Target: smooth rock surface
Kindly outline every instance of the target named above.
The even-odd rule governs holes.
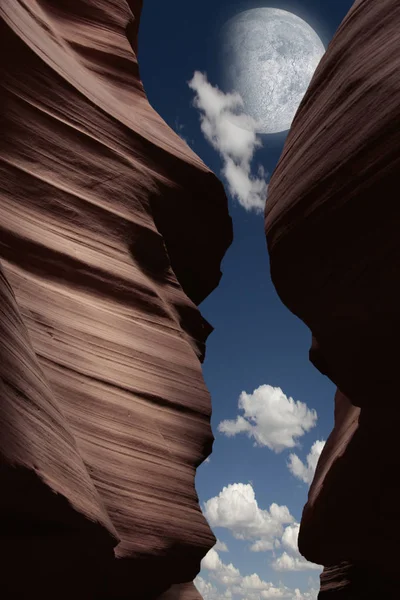
[[[185,584],[174,585],[161,596],[160,596],[159,600],[202,600],[202,597],[193,583],[183,583]]]
[[[314,336],[309,359],[338,386],[335,402],[335,426],[321,455],[303,514],[299,538],[299,549],[308,560],[329,567],[321,578],[321,599],[328,593],[337,593],[350,576],[339,565],[350,564],[351,595],[342,598],[376,598],[377,588],[366,584],[366,573],[377,581],[385,581],[385,599],[398,598],[398,584],[391,578],[397,572],[400,519],[397,509],[400,497],[397,475],[400,465],[397,443],[400,409],[397,401],[398,343],[400,335],[400,207],[399,203],[400,169],[400,4],[395,0],[360,0],[355,3],[339,28],[319,66],[294,120],[280,160],[270,182],[265,221],[273,283],[286,306],[309,326]],[[338,589],[333,592],[333,578]]]
[[[176,585],[194,580],[202,558],[216,541],[199,508],[194,482],[196,468],[211,452],[213,437],[210,426],[211,402],[201,371],[206,339],[212,328],[200,315],[197,306],[220,282],[220,262],[233,237],[223,185],[149,105],[140,78],[136,55],[140,0],[0,0],[0,237],[1,419],[0,423],[1,557],[6,566],[0,579],[0,595],[6,598],[75,598],[90,599],[155,598],[174,584],[168,596],[188,600],[196,593],[192,585]]]

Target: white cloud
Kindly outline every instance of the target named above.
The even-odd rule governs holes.
[[[293,523],[285,528],[284,532],[282,536],[282,545],[287,549],[293,552],[298,553],[298,540],[299,530],[300,526],[299,523]]]
[[[263,552],[271,550],[275,547],[277,542],[279,543],[278,539],[273,542],[269,540],[258,540],[250,546],[250,550],[254,552]]]
[[[306,464],[302,462],[300,458],[296,454],[292,453],[290,454],[287,465],[291,473],[296,477],[306,483],[310,484],[313,479],[318,460],[326,442],[323,440],[317,440],[313,444],[309,453],[306,458]]]
[[[277,587],[272,584],[261,579],[258,574],[255,573],[248,576],[244,576],[241,581],[239,586],[233,587],[233,592],[243,596],[248,600],[250,598],[256,598],[258,597],[263,599],[284,598],[290,597],[291,591],[285,586],[281,586]]]
[[[197,589],[202,596],[204,600],[224,600],[232,598],[232,592],[228,589],[224,592],[220,592],[212,583],[207,581],[199,575],[194,581],[194,583]]]
[[[305,403],[288,398],[283,392],[281,388],[268,385],[262,385],[249,394],[243,391],[239,397],[238,408],[244,412],[244,416],[239,416],[234,420],[224,420],[218,426],[218,431],[230,437],[245,432],[250,438],[254,438],[256,446],[265,446],[278,453],[287,448],[291,448],[297,445],[297,439],[316,425],[317,414],[314,409],[310,410]]]
[[[293,517],[286,506],[280,506],[274,503],[270,506],[269,510],[260,509],[256,500],[254,490],[251,484],[235,483],[223,488],[219,495],[208,500],[204,505],[204,513],[211,527],[224,527],[230,530],[236,539],[253,540],[266,551],[273,548],[274,539],[282,536],[286,524],[294,522]]]
[[[273,584],[264,581],[255,573],[249,576],[242,576],[239,570],[232,563],[228,564],[223,563],[215,550],[212,548],[204,558],[201,564],[201,568],[210,571],[211,578],[217,583],[226,587],[231,594],[244,597],[248,600],[257,600],[260,598],[289,598],[290,590],[287,588],[276,588]],[[194,583],[197,587],[197,577]]]
[[[269,510],[264,510],[259,507],[251,484],[236,483],[224,487],[218,496],[211,498],[204,504],[203,511],[211,527],[224,527],[230,530],[236,539],[247,540],[255,540],[249,549],[254,552],[260,552],[273,551],[278,548],[282,548],[283,552],[271,562],[271,567],[276,571],[290,571],[321,570],[320,566],[309,562],[300,555],[298,548],[298,537],[300,525],[295,520],[286,506],[280,506],[274,503],[270,506]],[[225,549],[223,544],[218,542],[207,554],[202,563],[202,567],[218,573],[233,584],[240,575],[231,564],[223,567],[217,549],[218,544]]]
[[[302,557],[298,556],[290,556],[287,552],[283,552],[281,556],[274,560],[271,565],[274,570],[279,571],[294,571],[313,570],[317,570],[322,571],[322,566],[309,562]]]
[[[206,555],[201,562],[201,569],[205,569],[212,572],[214,579],[218,582],[230,587],[239,584],[241,580],[240,572],[232,563],[226,564],[222,562],[217,552],[212,548]]]
[[[217,539],[217,541],[214,547],[215,550],[223,552],[227,552],[229,551],[227,545],[223,542]]]
[[[285,548],[284,552],[271,563],[272,568],[277,571],[292,571],[315,570],[322,570],[321,566],[311,563],[302,557],[298,549],[298,537],[300,525],[296,521],[285,528],[282,535],[281,540],[275,540],[273,544],[269,541],[258,540],[250,547],[250,551],[257,552],[269,551],[282,546]]]
[[[189,87],[195,92],[194,106],[200,110],[201,129],[206,139],[221,156],[223,160],[223,166],[222,173],[228,184],[230,194],[247,210],[253,210],[260,213],[264,210],[268,187],[265,173],[262,167],[258,168],[257,176],[251,176],[251,163],[256,149],[262,146],[261,141],[256,132],[257,126],[255,120],[243,113],[243,100],[238,93],[224,93],[218,87],[214,87],[209,83],[205,74],[196,71],[193,77],[188,83]]]
[[[223,563],[218,554],[213,548],[204,558],[201,565],[202,569],[201,574],[195,579],[194,584],[205,600],[222,600],[234,598],[239,598],[245,600],[265,600],[274,599],[297,600],[316,600],[316,590],[311,590],[302,594],[298,588],[293,590],[281,584],[277,586],[272,583],[262,580],[258,574],[254,573],[250,575],[242,576],[239,570],[232,563],[228,564]],[[213,579],[214,583],[207,581],[203,570],[209,571],[209,575]]]
[[[281,540],[282,546],[284,546],[287,551],[285,551],[271,563],[272,568],[277,571],[287,571],[322,570],[322,567],[308,561],[303,557],[301,555],[298,549],[298,538],[300,526],[299,523],[292,523],[285,528]]]
[[[202,560],[202,568],[205,568],[209,570],[217,570],[217,568],[220,568],[221,562],[217,551],[213,548],[211,548]]]
[[[301,593],[299,589],[297,588],[294,590],[295,594],[292,599],[293,600],[318,600],[318,598],[319,590],[315,588],[311,588],[306,592]]]

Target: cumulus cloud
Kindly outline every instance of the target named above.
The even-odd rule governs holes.
[[[286,506],[280,506],[273,503],[268,510],[259,509],[252,484],[234,483],[223,488],[219,495],[205,502],[203,511],[211,527],[224,527],[230,530],[236,539],[253,540],[264,550],[269,550],[273,548],[274,540],[282,535],[286,524],[294,522],[294,518]]]
[[[313,444],[309,453],[306,458],[306,464],[294,453],[290,454],[287,465],[291,473],[296,477],[309,485],[314,477],[315,470],[320,456],[326,442],[323,440],[317,440]]]
[[[217,587],[210,582],[205,580],[202,576],[198,575],[194,581],[195,586],[203,598],[203,600],[224,600],[232,598],[232,592],[228,589],[223,592],[217,589]]]
[[[314,409],[310,410],[305,403],[288,398],[283,392],[281,388],[268,385],[262,385],[249,394],[243,391],[239,396],[238,407],[245,415],[240,415],[234,420],[224,420],[218,426],[218,431],[229,437],[244,433],[255,440],[254,446],[266,446],[277,453],[285,449],[294,447],[298,444],[297,439],[303,435],[316,425],[317,414]]]
[[[246,598],[246,600],[259,600],[259,598],[286,598],[290,597],[288,588],[278,588],[269,583],[262,580],[256,573],[249,576],[242,576],[239,570],[232,563],[226,564],[221,560],[217,552],[212,548],[203,559],[201,564],[201,568],[211,571],[211,576],[214,581],[225,586],[232,595],[238,595]],[[195,583],[197,586],[197,579]]]
[[[242,578],[239,570],[231,563],[227,564],[223,563],[216,551],[212,548],[203,559],[201,563],[201,569],[205,569],[212,572],[213,579],[230,588],[239,585]]]
[[[200,111],[201,129],[206,139],[220,155],[223,161],[222,173],[227,182],[230,194],[247,210],[252,210],[261,213],[264,209],[267,193],[266,175],[262,166],[258,167],[257,175],[251,175],[251,163],[256,149],[262,146],[261,140],[256,133],[257,128],[256,121],[243,112],[244,101],[238,93],[224,93],[217,87],[212,86],[208,81],[206,74],[196,71],[193,77],[188,83],[189,87],[195,92],[194,106]]]
[[[282,555],[273,561],[271,566],[277,571],[300,571],[313,569],[321,571],[322,567],[319,565],[306,561],[303,557],[291,556],[287,552],[283,552]]]
[[[271,564],[272,568],[277,571],[290,571],[321,570],[320,566],[309,562],[300,555],[298,548],[299,523],[295,521],[288,508],[272,503],[267,511],[260,508],[256,499],[254,490],[251,484],[235,483],[223,488],[219,495],[212,498],[204,503],[203,511],[211,527],[226,527],[236,539],[254,541],[249,550],[256,552],[274,551],[280,547],[282,554],[276,557]],[[232,565],[221,567],[221,561],[217,550],[227,548],[222,542],[218,542],[203,559],[202,566],[210,571],[216,571],[233,585],[239,576],[238,572],[233,569]]]
[[[295,553],[299,553],[298,546],[298,540],[299,530],[300,526],[299,523],[293,523],[285,528],[284,532],[282,536],[282,545],[287,549]]]
[[[322,570],[321,566],[308,561],[303,557],[301,555],[298,549],[298,539],[300,524],[295,522],[287,526],[284,531],[281,540],[281,544],[286,550],[271,563],[272,568],[277,571],[289,571]]]
[[[213,548],[211,548],[202,560],[201,564],[202,568],[205,568],[213,571],[219,569],[221,566],[221,561],[217,551]]]
[[[214,547],[215,550],[223,552],[227,552],[229,551],[227,545],[223,542],[219,540],[218,539]]]
[[[195,579],[194,584],[205,600],[220,600],[240,598],[244,600],[263,600],[274,599],[297,600],[317,600],[316,590],[310,590],[302,594],[298,588],[293,590],[280,583],[278,587],[272,583],[262,580],[258,574],[254,573],[250,575],[243,576],[237,568],[232,563],[226,564],[221,560],[217,552],[212,548],[202,561],[201,566],[202,570],[199,576]],[[214,583],[206,580],[204,570],[208,571]]]

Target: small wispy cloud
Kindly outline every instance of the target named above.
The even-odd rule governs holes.
[[[218,551],[223,552],[227,552],[229,551],[227,545],[223,542],[217,539],[217,541],[214,547],[215,550]]]
[[[188,138],[185,132],[185,125],[180,122],[178,118],[176,118],[175,121],[175,131],[179,136],[184,141],[190,146],[194,146],[194,140]]]
[[[230,193],[246,210],[260,213],[264,210],[268,186],[266,180],[266,174],[262,166],[258,167],[256,176],[251,174],[251,163],[256,149],[262,146],[261,140],[257,134],[257,122],[243,112],[244,101],[238,93],[224,93],[217,87],[210,84],[207,78],[206,74],[196,71],[193,77],[188,83],[189,87],[195,92],[194,105],[200,112],[201,129],[206,139],[220,155],[223,161],[222,175],[226,179]]]
[[[287,465],[291,473],[296,477],[306,483],[310,484],[314,476],[315,470],[320,456],[326,442],[322,440],[316,440],[312,446],[309,453],[306,458],[305,464],[296,454],[292,453],[290,454]]]

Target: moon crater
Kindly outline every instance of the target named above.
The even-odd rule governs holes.
[[[259,8],[242,12],[228,21],[222,31],[222,49],[221,54],[224,85],[230,91],[237,91],[243,99],[245,112],[256,120],[258,133],[277,133],[289,129],[298,107],[307,89],[316,68],[325,51],[324,45],[312,27],[299,17],[287,11],[271,8]]]

